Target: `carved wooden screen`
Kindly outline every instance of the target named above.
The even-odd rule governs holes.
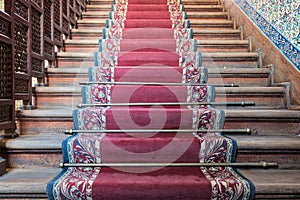
[[[12,56],[13,50],[12,27],[12,20],[11,16],[7,14],[3,11],[0,11],[0,25],[1,23],[0,30],[0,130],[5,130],[12,133],[14,132],[14,94],[13,96],[14,90],[14,72],[13,54]]]
[[[31,76],[37,78],[41,81],[43,79],[44,71],[44,56],[44,44],[43,40],[44,38],[42,34],[42,28],[43,24],[42,15],[43,13],[42,0],[31,0],[30,3],[31,11],[30,20],[31,30],[30,28],[31,38],[30,36],[31,42],[31,67],[30,65],[31,72]]]
[[[29,32],[30,26],[29,19],[30,9],[30,3],[25,0],[14,0],[12,6],[13,12],[12,16],[14,19],[14,50],[15,48],[14,57],[15,79],[15,98],[18,100],[23,100],[25,106],[27,105],[31,105],[31,82],[30,78],[31,74],[30,66],[31,60],[31,51],[29,47],[30,43],[30,36],[29,38],[30,30]]]
[[[55,45],[59,48],[62,47],[63,43],[62,38],[62,25],[61,5],[61,1],[63,0],[53,0],[53,16],[54,20],[53,23],[54,29],[54,33],[53,38],[54,36],[54,41]]]
[[[54,16],[53,18],[54,13],[53,9],[54,5],[53,0],[44,0],[43,3],[43,7],[44,13],[43,18],[44,38],[44,47],[43,45],[44,53],[44,58],[49,61],[50,66],[52,66],[54,61],[55,56],[54,53],[54,43],[55,45],[53,32],[54,26]]]
[[[72,27],[75,27],[76,23],[76,7],[75,0],[68,0],[68,4],[69,8],[68,11],[69,9],[69,22]]]
[[[62,29],[65,36],[68,37],[70,32],[70,25],[69,21],[70,22],[68,18],[69,10],[69,5],[68,0],[61,0],[62,11],[61,15],[62,13]]]
[[[78,20],[81,16],[81,13],[84,11],[86,3],[85,5],[85,2],[87,1],[83,0],[73,0],[75,1],[74,3],[75,11],[75,15],[77,18]]]

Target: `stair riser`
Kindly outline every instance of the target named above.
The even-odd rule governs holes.
[[[263,77],[254,78],[250,77],[235,76],[233,75],[230,77],[226,76],[226,78],[213,77],[213,75],[209,75],[208,78],[208,84],[221,84],[219,83],[228,84],[234,84],[240,86],[266,86],[270,84],[270,81],[268,77],[267,76]],[[222,77],[222,73],[220,76]]]
[[[26,152],[26,150],[21,151],[17,150],[20,152],[11,152],[7,155],[8,161],[9,159],[8,166],[11,167],[19,167],[23,168],[38,167],[57,167],[60,165],[58,164],[62,162],[62,155],[61,150],[57,150],[56,152],[51,151],[47,152]]]
[[[220,40],[218,39],[223,40],[223,39],[226,40],[236,40],[240,39],[240,34],[194,34],[193,38],[197,40]]]
[[[248,46],[246,45],[205,45],[201,45],[197,47],[197,51],[204,52],[248,52]]]
[[[105,11],[110,12],[112,10],[110,6],[105,7],[101,8],[97,8],[88,6],[86,9],[86,12],[88,12],[92,11],[90,12],[95,11]],[[102,5],[104,5],[103,3]]]
[[[204,2],[200,1],[183,1],[181,2],[185,5],[218,5],[218,1],[202,1]],[[111,4],[114,2],[110,1],[90,1],[90,5],[96,5]]]
[[[197,50],[197,51],[206,52],[221,52],[219,51],[226,52],[248,52],[248,46],[246,45],[208,45],[202,46],[204,45],[198,45]],[[98,45],[66,45],[64,48],[65,52],[82,52],[82,49],[85,49],[86,51],[93,52],[98,51]]]
[[[95,52],[99,50],[99,49],[98,45],[67,45],[64,47],[64,51],[67,52],[82,52],[83,48],[86,51],[91,52]]]
[[[255,102],[257,106],[253,107],[254,106],[244,107],[247,109],[255,108],[260,107],[267,107],[282,108],[286,107],[283,95],[264,95],[246,94],[248,95],[240,94],[228,94],[226,95],[217,93],[215,101],[218,102],[241,102],[239,101]],[[39,94],[39,93],[35,95],[36,102],[35,105],[39,108],[53,108],[58,107],[56,108],[76,107],[80,102],[81,104],[81,94],[79,93],[74,93],[73,96],[70,92],[67,96],[67,93],[61,94],[55,94],[51,93],[47,94]]]
[[[78,86],[79,81],[80,82],[87,81],[88,79],[88,75],[86,74],[64,74],[56,75],[52,74],[54,75],[48,75],[47,78],[47,86]]]
[[[207,60],[203,60],[202,62],[202,66],[209,68],[212,67],[212,68],[216,67],[219,68],[225,68],[223,67],[230,68],[257,68],[258,66],[258,62],[256,61],[248,61],[243,58],[235,60],[229,61],[224,60],[226,59],[212,59],[214,58]],[[230,58],[227,59],[230,60]],[[252,60],[251,58],[250,60]]]
[[[35,152],[29,152],[25,150],[17,150],[17,152],[13,150],[7,155],[3,155],[7,158],[9,167],[20,167],[24,168],[41,166],[39,167],[57,167],[62,160],[62,155],[61,150],[57,149],[56,151],[48,151],[38,152],[39,150]],[[256,150],[251,151],[245,151],[239,148],[237,156],[237,162],[257,162],[261,161],[272,162],[277,162],[280,169],[300,169],[300,152],[287,153],[277,152],[273,150],[270,152],[256,152]]]
[[[267,75],[260,77],[246,77],[235,75],[226,75],[226,78],[219,78],[223,76],[224,75],[220,74],[216,75],[210,75],[209,73],[208,84],[234,84],[240,86],[266,86],[270,84],[270,83],[269,79]],[[88,79],[88,75],[86,74],[50,74],[52,75],[47,75],[47,86],[69,86],[78,85],[78,82],[87,81]]]
[[[219,19],[225,20],[223,19],[228,19],[228,16],[226,14],[220,15],[189,15],[189,13],[187,13],[187,19],[191,19],[192,20],[193,18],[197,19],[201,18],[202,19],[216,19],[221,20]],[[92,15],[83,14],[82,17],[83,21],[85,19],[94,19],[92,20],[101,19],[108,19],[110,18],[109,14],[98,14],[96,13]]]
[[[94,66],[94,62],[92,58],[79,59],[79,58],[75,60],[75,59],[62,58],[58,58],[56,62],[56,66],[59,67],[63,68],[66,67],[72,67],[77,66],[78,68],[78,66],[86,68],[90,66]]]
[[[111,4],[114,2],[112,1],[90,1],[90,5],[98,5]]]
[[[197,40],[216,40],[220,39],[229,40],[236,40],[240,39],[240,34],[222,34],[218,35],[212,34],[195,34],[193,38]],[[73,33],[71,34],[71,38],[75,40],[97,40],[102,37],[102,32],[98,34],[85,34]]]
[[[59,133],[63,134],[63,131],[66,130],[73,128],[73,121],[70,113],[70,117],[52,118],[32,118],[22,119],[17,122],[17,130],[19,130],[19,133],[23,135],[33,134],[54,133]]]
[[[248,119],[240,118],[231,118],[227,117],[226,120],[224,128],[231,129],[245,128],[249,128],[252,130],[252,134],[257,135],[294,135],[299,132],[300,126],[300,120],[295,120],[284,119],[278,120],[266,119],[252,118]]]
[[[72,108],[76,108],[78,104],[82,102],[82,98],[80,94],[76,94],[72,95],[53,95],[49,96],[45,95],[37,95],[36,97],[36,101],[34,105],[38,108],[62,108],[62,109],[67,107]]]
[[[187,6],[185,6],[185,11],[188,12],[223,12],[223,9],[218,7],[216,8],[212,7],[204,8],[198,8],[200,7],[196,8],[192,8]]]
[[[216,24],[218,23],[212,24],[207,24],[193,23],[191,22],[190,28],[192,29],[199,28],[205,30],[211,30],[226,29],[231,29],[233,28],[233,24],[232,23],[224,24]]]
[[[205,57],[207,58],[203,58],[202,65],[209,68],[212,67],[224,68],[225,67],[230,68],[232,67],[237,68],[241,67],[242,68],[257,68],[258,66],[258,60],[254,60],[257,58],[248,57],[250,58],[226,58],[228,57],[220,58],[211,58]],[[57,58],[57,61],[56,66],[60,67],[73,66],[94,66],[94,64],[93,57],[88,57],[84,58],[76,58],[76,60],[73,58]]]
[[[249,128],[252,130],[252,134],[259,135],[294,135],[299,132],[300,126],[300,119],[283,119],[279,120],[265,119],[250,118],[248,119],[240,118],[226,117],[225,124],[224,128],[229,129]],[[24,135],[31,134],[42,133],[40,134],[47,133],[61,133],[65,130],[73,128],[73,121],[70,113],[70,117],[52,118],[27,118],[19,119],[17,126],[20,133]]]
[[[253,151],[249,150],[245,152],[241,149],[237,155],[237,162],[257,162],[261,161],[272,162],[277,162],[280,169],[300,169],[300,152],[298,151],[290,153],[284,153],[283,149],[278,151],[280,152],[276,152],[272,153],[272,150],[264,152],[256,152],[254,149]]]
[[[199,1],[187,0],[183,0],[182,3],[184,5],[219,5],[219,1],[218,0],[212,1]]]
[[[99,34],[86,34],[88,33],[84,34],[74,33],[71,34],[71,38],[75,40],[92,40],[90,39],[95,40],[97,40],[102,37],[102,32]]]
[[[191,22],[191,28],[199,28],[207,30],[220,29],[233,28],[233,24],[231,23],[222,24],[214,23],[210,24],[194,23]],[[78,28],[80,29],[85,28],[89,29],[93,29],[97,28],[102,29],[105,25],[106,24],[101,22],[93,23],[82,23],[78,22],[77,25]]]
[[[247,95],[239,94],[227,94],[226,96],[224,95],[217,95],[215,101],[218,102],[238,102],[242,101],[249,102],[255,102],[256,105],[254,106],[248,106],[244,107],[244,109],[259,108],[286,108],[286,106],[283,95],[273,95],[275,96],[267,95],[263,95],[265,94],[259,95]],[[242,107],[238,107],[236,108],[240,108]]]
[[[104,26],[105,28],[105,23],[77,23],[78,30],[79,29],[94,29],[96,28],[102,30],[103,28]]]

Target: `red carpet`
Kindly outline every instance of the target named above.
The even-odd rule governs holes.
[[[65,167],[60,174],[47,184],[47,192],[49,199],[100,199],[115,200],[128,199],[133,200],[200,199],[252,199],[254,195],[254,186],[233,168],[229,167],[167,167],[168,163],[235,162],[236,146],[235,141],[219,133],[202,131],[182,133],[178,130],[191,129],[222,129],[224,124],[224,111],[207,106],[102,106],[85,107],[73,110],[74,128],[84,132],[75,134],[63,142],[63,160],[67,163],[167,163],[163,167]],[[103,30],[103,38],[99,42],[99,52],[95,52],[95,66],[89,69],[89,81],[99,82],[82,87],[82,103],[86,104],[97,103],[153,103],[182,102],[214,102],[214,87],[205,85],[207,81],[207,69],[201,67],[201,53],[196,51],[196,41],[192,39],[192,31],[189,27],[189,21],[184,18],[183,5],[165,0],[127,0],[127,4],[120,1],[113,6],[112,19],[107,21],[107,28]],[[131,82],[141,82],[149,84],[136,85]],[[89,130],[95,133],[85,133]],[[189,83],[194,83],[194,85],[185,85]],[[100,129],[108,132],[96,131]],[[135,132],[127,130],[140,130]]]

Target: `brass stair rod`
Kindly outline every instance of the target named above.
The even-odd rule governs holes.
[[[94,106],[188,106],[207,105],[226,106],[255,106],[255,102],[247,102],[241,101],[243,102],[157,102],[129,103],[102,103],[82,104],[78,104],[78,108]]]
[[[251,129],[247,128],[243,129],[137,129],[119,130],[115,129],[111,130],[102,129],[94,130],[96,129],[90,130],[77,130],[73,129],[67,130],[64,131],[65,134],[84,133],[120,133],[124,132],[131,133],[159,133],[157,132],[164,133],[183,133],[202,132],[207,132],[205,133],[213,132],[232,133],[242,133],[251,134]]]
[[[251,162],[231,163],[60,163],[59,167],[63,168],[64,167],[252,167],[263,168],[274,167],[278,167],[278,164],[273,162],[267,162],[261,161],[263,162]]]
[[[224,84],[210,84],[192,83],[175,83],[151,82],[100,82],[92,81],[88,81],[86,82],[79,82],[80,85],[84,85],[99,84],[116,85],[154,85],[171,86],[201,86],[210,85],[216,87],[238,87],[238,85],[232,83]]]

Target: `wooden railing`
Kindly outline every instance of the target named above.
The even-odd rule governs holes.
[[[76,18],[80,17],[82,11],[84,10],[88,0],[0,0],[0,93],[0,130],[5,130],[6,134],[13,134],[15,129],[15,100],[21,101],[25,109],[30,109],[32,104],[32,79],[35,78],[39,84],[43,84],[45,75],[44,72],[45,65],[53,66],[55,57],[55,49],[60,49],[63,45],[63,37],[69,37],[71,27],[76,26]]]

